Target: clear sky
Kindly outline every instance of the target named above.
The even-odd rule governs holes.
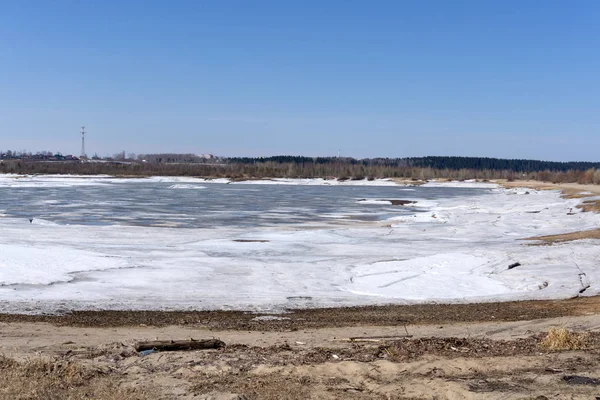
[[[87,126],[87,154],[111,155],[121,150],[138,153],[159,152],[212,153],[225,156],[262,156],[285,154],[321,156],[341,154],[355,157],[448,155],[600,161],[600,0],[546,1],[538,0],[500,1],[302,0],[127,1],[0,0],[0,149],[80,153],[80,125]]]

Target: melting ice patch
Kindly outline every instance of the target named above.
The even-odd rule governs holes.
[[[380,262],[360,266],[353,270],[354,276],[348,290],[354,293],[359,294],[411,300],[451,299],[485,295],[492,296],[508,293],[512,290],[494,277],[494,260],[489,256],[476,256],[464,253],[442,253],[421,257],[416,257],[408,260]]]
[[[81,186],[94,186],[105,185],[111,183],[106,179],[110,177],[101,175],[92,177],[76,175],[27,175],[5,174],[0,174],[0,187],[19,188],[61,188]]]
[[[30,223],[36,225],[56,226],[58,225],[60,225],[52,221],[50,221],[43,219],[38,218],[34,218],[30,220]]]
[[[496,183],[481,182],[477,182],[473,180],[459,181],[444,181],[442,182],[434,180],[431,180],[422,185],[424,187],[435,187],[458,188],[490,188],[490,189],[499,187]]]
[[[490,244],[489,251],[484,251],[480,248],[474,253],[439,253],[426,256],[417,256],[406,260],[386,261],[358,265],[353,269],[350,281],[344,288],[351,293],[385,299],[394,299],[404,301],[475,301],[568,298],[583,294],[589,295],[597,294],[600,290],[597,286],[600,275],[593,261],[600,255],[598,247],[589,242],[584,241],[580,243],[558,245],[546,248],[523,246],[508,250],[502,246]],[[520,265],[510,268],[517,259]],[[462,247],[466,251],[469,246],[466,242]]]
[[[80,175],[29,175],[7,174],[0,174],[0,187],[21,188],[62,188],[82,186],[103,186],[115,184],[144,183],[173,183],[177,184],[194,183],[229,183],[229,179],[209,179],[189,177],[175,177],[163,176],[132,178],[120,178],[107,175],[96,175],[92,176]]]
[[[46,247],[27,245],[12,245],[0,244],[0,286],[19,284],[42,285],[48,285],[52,283],[69,281],[74,278],[73,273],[94,270],[103,270],[126,267],[125,261],[116,258],[110,258],[101,254],[69,248],[61,248],[56,246]]]
[[[206,186],[199,185],[181,184],[176,184],[168,187],[171,189],[206,189]]]
[[[303,179],[281,178],[272,178],[274,179],[254,180],[231,182],[233,184],[244,184],[267,185],[288,185],[311,186],[402,186],[390,179],[380,179],[370,180],[366,179],[360,180],[341,180],[333,179],[311,178]]]
[[[390,205],[392,204],[391,201],[387,200],[369,199],[361,199],[357,201],[359,204],[372,205]]]

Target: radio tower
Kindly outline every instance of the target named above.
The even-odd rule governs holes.
[[[85,128],[83,125],[81,128],[82,141],[81,146],[81,158],[87,158],[85,150]]]

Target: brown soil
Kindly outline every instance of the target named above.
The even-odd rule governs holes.
[[[495,393],[496,398],[520,397],[559,390],[564,393],[570,389],[561,381],[565,371],[572,373],[594,368],[592,358],[585,360],[576,353],[560,361],[553,355],[540,356],[539,338],[530,338],[511,341],[498,341],[450,338],[444,339],[408,340],[390,343],[385,346],[361,346],[343,351],[324,349],[316,349],[309,352],[300,352],[285,348],[263,349],[256,355],[253,349],[233,349],[230,359],[239,359],[241,350],[244,357],[248,357],[245,365],[231,367],[241,372],[233,374],[197,374],[189,391],[198,395],[210,393],[234,393],[257,399],[298,399],[317,398],[336,399],[340,398],[359,399],[409,399],[430,398],[436,391],[435,386],[457,385],[456,389],[438,394],[461,393],[455,398],[477,398],[478,393]],[[534,375],[540,375],[555,384],[548,387],[541,387],[535,380]],[[488,368],[494,363],[511,363],[512,368]],[[598,349],[589,347],[588,354],[599,355]],[[587,393],[593,393],[595,387],[587,388]],[[252,368],[257,363],[261,364],[261,368]],[[340,358],[332,360],[334,355]]]
[[[337,327],[368,325],[382,326],[386,325],[443,324],[461,322],[502,321],[514,321],[567,316],[587,315],[591,313],[600,313],[600,296],[560,300],[526,301],[516,301],[497,303],[438,304],[397,305],[290,310],[282,315],[286,319],[274,320],[255,320],[256,314],[238,311],[77,311],[62,315],[40,315],[0,314],[0,322],[45,322],[60,326],[101,327],[136,326],[142,325],[155,326],[184,325],[215,329],[225,329],[259,331],[285,331],[314,328]]]

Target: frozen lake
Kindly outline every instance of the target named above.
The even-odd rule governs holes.
[[[397,185],[375,186],[377,182],[331,186],[327,185],[257,184],[250,183],[230,184],[199,182],[184,179],[182,183],[175,178],[136,179],[34,178],[30,181],[25,179],[0,181],[0,210],[6,217],[23,218],[35,218],[37,222],[64,225],[127,226],[195,228],[213,228],[234,227],[251,229],[261,227],[323,223],[329,223],[337,219],[361,221],[377,221],[420,210],[415,208],[393,206],[390,202],[377,200],[402,199],[422,199],[433,200],[451,197],[465,197],[490,192],[485,189],[459,189],[432,187],[405,187]]]
[[[217,183],[188,178],[120,179],[108,177],[13,176],[0,174],[0,311],[49,312],[73,309],[236,309],[270,311],[290,308],[440,301],[449,302],[560,298],[582,295],[599,294],[600,242],[585,240],[551,246],[529,246],[522,238],[600,227],[600,215],[578,211],[578,199],[561,199],[559,192],[501,188],[487,184],[429,184],[418,187],[399,186],[390,181],[339,182],[314,180]],[[407,200],[415,203],[394,206],[390,200]],[[522,265],[509,271],[508,266],[516,262]]]

